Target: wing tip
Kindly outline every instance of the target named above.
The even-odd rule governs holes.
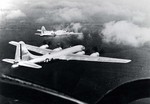
[[[41,69],[43,67],[41,66],[40,66],[36,69]]]
[[[133,60],[127,59],[126,62],[127,63],[131,62]]]
[[[125,60],[120,61],[120,63],[129,63],[133,60],[127,59],[123,59]]]
[[[17,43],[15,41],[10,41],[9,44]]]
[[[2,59],[3,62],[7,62],[8,59]]]
[[[1,61],[6,62],[6,59],[2,59]]]

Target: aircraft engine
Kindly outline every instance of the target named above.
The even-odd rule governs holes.
[[[46,43],[45,45],[40,46],[40,48],[41,48],[45,49],[49,47]]]
[[[97,52],[93,53],[89,56],[99,57],[97,56],[101,55]]]
[[[46,58],[44,62],[49,62],[51,60],[48,58]]]
[[[84,55],[86,53],[83,51],[75,53],[79,55]]]
[[[10,67],[15,68],[19,67],[19,64],[14,64]]]
[[[60,47],[53,49],[53,51],[61,51],[63,49]]]

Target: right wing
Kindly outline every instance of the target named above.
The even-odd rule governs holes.
[[[65,33],[68,35],[82,35],[82,33]]]
[[[78,33],[66,32],[67,33],[62,33],[58,35],[56,32],[57,35],[55,36],[62,36],[75,35],[82,35],[82,33]]]
[[[68,54],[70,55],[60,56],[62,57],[58,57],[55,59],[67,60],[71,60],[86,61],[91,61],[102,62],[117,63],[128,63],[132,60],[126,59],[112,58],[107,57],[103,57],[99,56],[101,57],[97,57],[86,55],[82,55],[72,54]]]
[[[39,33],[35,33],[35,35],[40,35],[41,36],[43,34]]]
[[[31,51],[41,54],[45,54],[52,53],[54,51],[50,49],[45,49],[35,46],[26,44],[26,48]],[[11,41],[8,43],[16,46],[18,45],[18,42],[12,41]]]

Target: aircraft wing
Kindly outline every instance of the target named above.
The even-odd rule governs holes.
[[[66,34],[75,35],[82,35],[82,33],[68,33]]]
[[[35,35],[41,35],[41,33],[35,33]]]
[[[77,33],[68,32],[64,33],[58,33],[60,34],[56,33],[56,36],[61,36],[74,35],[82,35],[82,33]]]
[[[26,62],[22,62],[24,63],[19,63],[20,66],[25,66],[26,67],[38,69],[43,67],[34,63]]]
[[[72,60],[85,61],[90,61],[103,62],[117,63],[128,63],[132,60],[126,59],[112,58],[106,57],[100,57],[102,56],[98,57],[86,55],[80,55],[74,54],[70,54],[65,56],[59,57],[56,59],[68,60]]]
[[[41,32],[41,29],[37,29],[37,31]]]
[[[67,32],[62,35],[66,35],[64,34],[68,35],[82,35],[82,33],[77,33]]]
[[[52,53],[54,51],[50,49],[45,49],[35,46],[26,44],[26,48],[31,51],[41,54],[45,54]],[[17,46],[18,42],[12,41],[11,41],[8,43],[16,46]]]

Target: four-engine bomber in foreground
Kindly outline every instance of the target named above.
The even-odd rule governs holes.
[[[97,52],[90,55],[83,55],[85,54],[83,50],[85,49],[85,47],[81,45],[78,45],[64,49],[56,50],[45,49],[38,47],[30,45],[26,45],[23,41],[18,42],[12,41],[8,43],[16,46],[16,50],[15,59],[3,59],[3,61],[13,64],[12,67],[13,68],[15,68],[19,66],[23,66],[33,68],[41,68],[43,67],[35,63],[47,62],[58,59],[61,60],[70,60],[87,61],[105,62],[116,63],[127,63],[131,61],[132,60],[127,59],[123,59],[113,58],[97,56],[100,55]],[[28,50],[30,50],[44,55],[40,56],[39,56],[31,54]]]

